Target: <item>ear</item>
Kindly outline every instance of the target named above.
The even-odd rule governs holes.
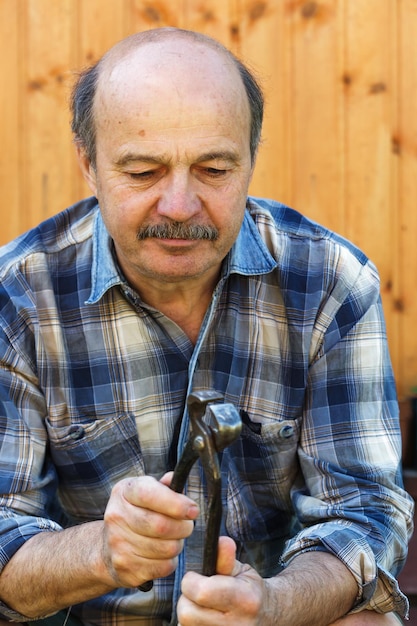
[[[96,173],[94,168],[89,158],[86,153],[85,148],[80,144],[76,142],[76,152],[78,161],[82,174],[94,196],[97,196],[97,188]]]

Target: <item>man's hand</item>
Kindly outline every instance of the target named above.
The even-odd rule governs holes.
[[[29,539],[16,553],[0,574],[0,597],[9,607],[29,618],[36,618],[101,595],[121,586],[132,587],[138,586],[149,580],[168,575],[175,569],[178,555],[182,549],[184,539],[190,535],[193,529],[193,521],[198,515],[198,509],[194,502],[182,494],[175,493],[168,486],[173,475],[168,474],[159,482],[151,477],[141,477],[122,480],[114,487],[105,512],[105,519],[82,524],[57,532],[42,532]]]
[[[351,609],[358,591],[356,583],[352,575],[342,562],[331,554],[320,551],[307,552],[299,555],[279,574],[272,578],[262,579],[254,569],[235,560],[235,544],[231,538],[221,537],[219,544],[219,551],[216,576],[206,577],[189,571],[182,580],[182,594],[177,605],[178,619],[181,626],[214,626],[310,626],[328,626]],[[346,626],[350,623],[350,616],[346,620]],[[389,622],[382,621],[381,625]]]
[[[179,600],[177,608],[179,623],[183,626],[195,626],[195,624],[211,626],[232,626],[236,625],[243,626],[266,624],[263,620],[268,603],[267,601],[268,589],[267,581],[262,579],[254,569],[235,560],[236,546],[232,539],[225,537],[221,537],[219,543],[219,549],[216,575],[211,577],[202,576],[193,572],[188,572],[184,577],[182,583],[182,595]]]
[[[168,485],[173,475],[168,474],[159,482],[150,477],[130,478],[123,480],[114,487],[104,516],[103,560],[116,587],[133,587],[153,579],[167,576],[176,569],[178,555],[182,551],[184,540],[193,532],[194,522],[199,512],[196,504],[186,496],[172,491]]]

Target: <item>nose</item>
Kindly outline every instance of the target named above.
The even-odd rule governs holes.
[[[173,221],[185,222],[197,214],[200,210],[201,203],[195,187],[195,182],[190,172],[184,171],[172,172],[165,180],[165,185],[158,200],[158,213],[162,216],[166,217]]]

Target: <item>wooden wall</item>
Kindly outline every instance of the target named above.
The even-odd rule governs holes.
[[[354,241],[377,263],[380,273],[392,355],[400,396],[407,395],[417,382],[417,243],[417,71],[417,0],[0,0],[0,99],[1,115],[0,186],[1,244],[88,193],[78,173],[70,137],[67,98],[73,71],[97,59],[109,46],[129,33],[158,26],[173,25],[198,30],[217,37],[245,60],[258,73],[267,95],[267,106],[264,139],[252,188],[254,194],[278,198]]]

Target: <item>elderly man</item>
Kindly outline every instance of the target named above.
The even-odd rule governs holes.
[[[160,29],[128,37],[109,51],[97,65],[81,75],[73,94],[73,127],[81,170],[95,197],[69,208],[1,250],[0,326],[1,506],[0,529],[0,611],[4,617],[22,622],[56,614],[40,623],[124,624],[241,625],[396,625],[408,606],[394,578],[403,564],[412,527],[412,503],[401,485],[399,421],[375,267],[355,246],[280,204],[247,197],[261,130],[263,99],[257,83],[245,67],[216,41],[190,31]],[[189,433],[188,394],[203,389],[214,389],[241,412],[242,435],[222,453],[223,521],[215,576],[202,576],[200,568],[205,522],[206,484],[198,463],[192,469],[184,493],[170,490],[171,471]]]

